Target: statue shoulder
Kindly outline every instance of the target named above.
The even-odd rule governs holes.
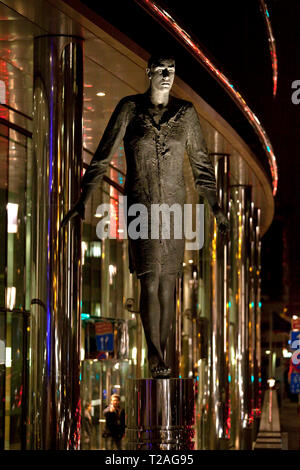
[[[193,107],[193,103],[187,100],[186,100],[172,96],[172,99],[174,103],[178,108],[182,107],[187,109]]]
[[[194,121],[198,119],[198,114],[196,109],[193,103],[189,101],[185,100],[182,100],[182,105],[186,112],[185,113],[186,118],[189,120]]]
[[[126,96],[122,98],[121,99],[118,103],[115,109],[115,113],[119,116],[126,117],[127,120],[130,120],[133,115],[135,114],[138,102],[140,101],[139,96],[141,95],[129,95],[131,96]]]
[[[123,97],[119,102],[119,106],[125,106],[131,108],[135,107],[141,100],[142,95],[140,94],[134,94],[136,95],[131,95]]]
[[[193,115],[194,108],[195,110],[193,103],[187,100],[175,97],[172,96],[172,106],[177,114],[178,114],[183,117],[188,116],[192,113]]]

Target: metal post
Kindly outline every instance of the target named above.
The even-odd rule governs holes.
[[[260,364],[261,360],[260,355],[260,331],[261,327],[260,302],[260,226],[260,209],[254,207],[253,218],[253,240],[254,244],[253,257],[253,283],[254,297],[253,320],[253,396],[254,418],[254,441],[257,436],[261,410],[261,369]]]
[[[269,377],[267,378],[272,378],[273,376],[273,369],[272,365],[273,361],[273,320],[273,313],[271,310],[269,313],[269,352],[270,350],[269,359]]]
[[[63,231],[58,230],[62,217],[78,198],[80,190],[82,152],[83,61],[82,39],[72,36],[60,35],[47,35],[34,38],[34,107],[32,173],[32,250],[31,269],[32,275],[31,306],[30,369],[29,396],[29,411],[27,433],[27,447],[33,449],[78,449],[80,444],[80,382],[79,378],[80,366],[80,296],[81,230],[78,218],[70,223]]]
[[[228,253],[228,244],[226,238],[218,233],[215,222],[215,227],[212,245],[212,287],[213,291],[212,316],[211,324],[212,328],[212,351],[211,374],[212,379],[211,386],[211,406],[213,411],[212,415],[213,437],[215,442],[212,444],[214,449],[222,449],[227,448],[230,436],[230,418],[229,385],[229,323],[228,300],[228,282],[227,275]],[[219,156],[217,163],[217,187],[219,203],[226,215],[229,209],[229,197],[228,190],[229,184],[228,159],[228,155],[224,154],[215,154]]]
[[[233,185],[231,188],[232,204],[236,211],[237,225],[237,232],[232,244],[232,256],[236,261],[236,269],[234,273],[232,270],[232,276],[236,276],[234,283],[235,289],[234,294],[236,306],[236,380],[235,387],[237,392],[236,396],[237,404],[236,438],[240,450],[251,449],[252,443],[252,436],[253,420],[251,415],[253,411],[250,363],[251,356],[250,352],[249,323],[250,319],[249,296],[249,280],[250,246],[249,240],[250,230],[250,224],[249,224],[251,204],[251,187],[244,185]]]

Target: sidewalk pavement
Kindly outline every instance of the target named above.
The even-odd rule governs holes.
[[[300,450],[300,410],[298,407],[298,402],[291,402],[289,398],[285,398],[282,403],[280,410],[280,414],[281,432],[288,432],[288,450]]]

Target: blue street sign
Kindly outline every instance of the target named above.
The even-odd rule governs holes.
[[[296,394],[300,393],[300,373],[291,373],[291,377],[290,388],[291,393]]]
[[[293,329],[290,333],[290,341],[291,339],[290,345],[290,349],[295,351],[296,350],[300,349],[300,343],[296,341],[300,341],[300,331],[294,330]]]
[[[96,339],[97,349],[99,351],[113,351],[113,334],[109,333],[104,333],[106,334],[98,335],[97,334]]]

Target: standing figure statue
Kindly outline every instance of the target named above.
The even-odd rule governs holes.
[[[229,223],[217,202],[215,174],[206,146],[196,110],[191,102],[176,98],[170,95],[175,73],[175,59],[168,54],[157,54],[150,57],[146,71],[149,79],[149,88],[145,93],[124,97],[116,106],[90,164],[82,179],[80,198],[62,221],[62,227],[73,217],[78,215],[84,220],[85,205],[93,189],[98,187],[112,157],[123,139],[127,166],[125,189],[128,207],[134,204],[143,204],[148,210],[149,214],[153,205],[163,204],[184,206],[186,195],[183,171],[184,153],[187,152],[198,192],[207,199],[214,213],[219,230],[224,234],[228,229]],[[129,250],[129,272],[135,272],[141,283],[140,312],[148,348],[148,363],[153,378],[170,378],[171,370],[165,362],[166,344],[175,312],[175,296],[176,278],[182,274],[185,241],[184,236],[177,238],[171,233],[169,239],[163,237],[161,222],[159,224],[159,235],[151,239],[151,215],[146,222],[148,236],[135,239],[128,236]],[[132,221],[128,215],[127,225]]]

